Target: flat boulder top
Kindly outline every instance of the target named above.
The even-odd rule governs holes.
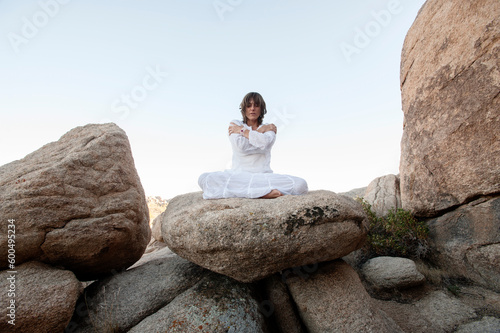
[[[366,217],[359,209],[359,205],[354,200],[330,191],[319,190],[312,191],[305,195],[295,196],[290,195],[272,199],[255,199],[235,198],[212,200],[206,200],[202,198],[202,192],[190,193],[178,196],[171,200],[167,209],[170,218],[183,218],[212,223],[219,223],[214,217],[221,219],[238,217],[238,221],[255,222],[263,221],[267,219],[275,221],[277,217],[284,218],[289,222],[285,226],[303,221],[310,223],[341,222],[349,219],[360,222]]]
[[[235,198],[215,200],[203,200],[201,192],[190,193],[176,197],[171,200],[162,220],[162,235],[169,248],[181,256],[203,267],[232,277],[243,282],[255,281],[286,268],[312,264],[342,257],[360,247],[366,237],[366,217],[359,203],[349,198],[327,191],[321,190],[298,196],[285,196],[274,199],[249,199]]]

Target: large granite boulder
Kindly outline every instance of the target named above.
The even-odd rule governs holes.
[[[254,288],[250,285],[237,282],[230,278],[210,272],[195,285],[173,299],[170,303],[140,322],[128,332],[132,333],[155,332],[183,333],[190,332],[207,332],[216,333],[237,332],[260,333],[268,332],[264,318],[260,311]]]
[[[428,0],[421,9],[404,42],[401,64],[401,85],[404,116],[404,130],[401,145],[400,173],[402,206],[418,216],[435,216],[451,207],[457,206],[479,196],[500,192],[500,141],[497,136],[500,123],[500,7],[498,0],[457,1],[449,0]]]
[[[206,275],[204,269],[177,256],[170,256],[146,262],[140,266],[93,283],[87,288],[81,298],[71,321],[65,331],[79,333],[108,332],[113,331],[126,332],[145,318],[153,314],[168,304],[176,297],[194,285]]]
[[[8,218],[14,220],[16,235],[16,263],[37,260],[73,271],[81,281],[94,279],[114,270],[118,271],[131,265],[141,257],[150,239],[150,231],[148,223],[148,210],[143,189],[136,171],[128,139],[124,131],[114,124],[80,126],[65,134],[60,140],[46,145],[23,158],[0,167],[0,213],[6,231]],[[7,254],[7,235],[2,232],[0,236],[0,253]],[[7,268],[7,255],[1,255],[0,268]]]
[[[242,282],[249,282],[258,280],[289,267],[301,266],[339,258],[361,247],[366,237],[366,217],[360,204],[352,199],[327,191],[314,191],[302,196],[285,196],[270,200],[262,199],[244,199],[236,198],[216,200],[203,200],[201,192],[190,193],[176,197],[170,201],[162,222],[162,232],[163,238],[170,249],[179,255],[205,268],[231,277]]]
[[[376,307],[364,287],[356,271],[342,260],[338,260],[333,262],[321,265],[315,273],[305,278],[298,276],[289,276],[286,280],[290,292],[308,332],[312,333],[335,332],[403,332],[394,321]]]
[[[82,284],[76,278],[72,272],[51,267],[45,264],[37,262],[27,262],[15,268],[15,274],[5,270],[0,272],[0,286],[2,293],[0,308],[0,332],[37,332],[41,333],[62,332],[70,320],[78,298],[83,290]]]
[[[481,198],[446,214],[428,221],[429,231],[429,246],[434,250],[430,252],[430,259],[437,265],[443,268],[453,276],[464,277],[484,286],[500,292],[500,197],[493,198]]]
[[[400,185],[399,177],[395,175],[390,174],[375,179],[369,184],[364,193],[363,197],[372,207],[372,211],[376,213],[379,216],[386,216],[390,208],[395,210],[401,208]]]

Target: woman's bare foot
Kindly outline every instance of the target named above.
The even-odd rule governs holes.
[[[280,190],[274,189],[272,191],[265,195],[260,198],[268,199],[271,199],[279,197],[284,195],[279,191]]]

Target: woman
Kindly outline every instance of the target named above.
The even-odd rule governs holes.
[[[308,189],[307,184],[302,178],[286,175],[274,174],[270,167],[271,149],[276,139],[277,127],[273,124],[262,124],[264,116],[267,112],[265,102],[259,93],[251,92],[246,95],[240,105],[243,121],[233,120],[228,129],[233,152],[232,163],[232,168],[226,171],[205,173],[200,176],[198,182],[203,191],[203,199],[214,199],[238,197],[243,198],[262,198],[271,199],[286,195],[298,195],[307,193]]]

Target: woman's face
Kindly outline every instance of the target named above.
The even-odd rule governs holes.
[[[261,114],[261,108],[260,106],[256,106],[253,99],[251,99],[246,109],[245,114],[248,120],[253,121],[257,121]]]

